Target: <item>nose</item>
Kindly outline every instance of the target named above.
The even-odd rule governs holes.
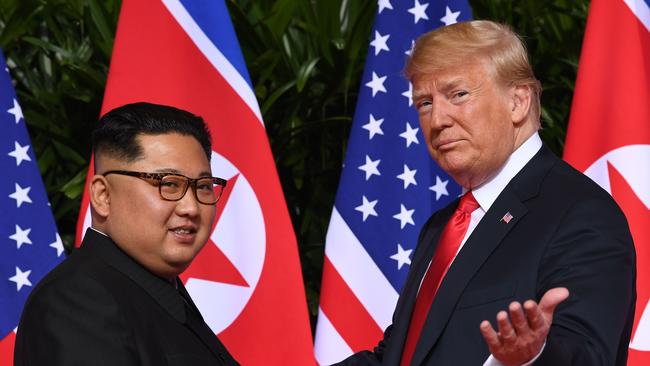
[[[201,203],[199,203],[193,190],[193,187],[189,186],[185,194],[180,200],[176,201],[176,205],[175,212],[180,216],[196,216],[199,214],[200,210],[199,210]]]
[[[447,103],[441,98],[433,98],[431,107],[428,116],[428,127],[434,130],[439,131],[443,129],[452,125],[453,121],[450,117],[448,112]]]

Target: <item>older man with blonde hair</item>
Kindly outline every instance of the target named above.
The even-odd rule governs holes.
[[[374,352],[364,351],[341,362],[348,365],[568,365],[625,365],[634,316],[635,292],[635,252],[626,219],[612,198],[592,181],[556,157],[543,144],[539,135],[541,86],[532,71],[523,42],[509,27],[488,20],[459,23],[432,31],[418,39],[404,71],[413,86],[413,100],[431,157],[467,191],[461,198],[432,216],[422,229],[409,274],[396,308],[393,320]]]

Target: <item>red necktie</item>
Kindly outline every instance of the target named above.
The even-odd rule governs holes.
[[[411,361],[426,318],[436,293],[441,282],[452,262],[455,256],[469,226],[472,212],[480,206],[470,191],[461,198],[459,205],[453,215],[447,223],[440,237],[437,248],[423,281],[417,296],[408,331],[400,365],[405,366],[409,365]]]

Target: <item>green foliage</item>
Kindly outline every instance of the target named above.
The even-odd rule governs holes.
[[[338,183],[376,8],[376,0],[226,0],[260,104],[299,245],[306,290],[312,316],[316,314],[322,266],[325,235]],[[60,231],[68,248],[72,242],[90,154],[90,131],[99,114],[120,3],[116,0],[0,0],[0,44],[7,57]],[[557,154],[562,152],[563,144],[588,4],[588,0],[470,0],[475,18],[490,19],[508,23],[527,41],[535,71],[543,86],[543,138]]]
[[[302,266],[311,314],[316,314],[322,267],[324,240],[342,165],[369,37],[376,5],[375,1],[314,0],[310,1],[278,0],[271,4],[258,1],[228,1],[230,10],[260,104],[289,209],[298,238]]]
[[[119,2],[104,0],[45,1],[33,0],[1,0],[0,5],[0,42],[15,82],[16,91],[24,113],[34,149],[61,235],[67,248],[71,247],[74,240],[74,232],[90,156],[90,131],[99,114],[119,8]]]

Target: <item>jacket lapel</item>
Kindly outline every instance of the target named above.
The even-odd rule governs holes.
[[[189,294],[179,279],[177,278],[178,290],[186,303],[185,307],[187,314],[187,319],[186,324],[209,349],[215,356],[223,362],[226,363],[225,355],[229,353],[228,352],[225,347],[216,336],[214,332],[210,329],[203,319],[198,309],[192,300]]]
[[[413,357],[412,365],[419,365],[424,359],[439,337],[450,318],[460,297],[470,280],[489,256],[500,243],[506,235],[527,212],[526,208],[512,192],[505,190],[483,218],[463,247],[445,276],[431,306]],[[513,218],[507,223],[501,220],[508,211]]]
[[[89,228],[84,238],[82,248],[87,247],[92,250],[99,252],[104,261],[134,281],[177,321],[187,326],[218,359],[223,359],[227,351],[219,349],[222,345],[214,333],[209,329],[182,283],[177,277],[176,281],[178,289],[171,283],[151,273],[119,249],[115,243],[109,238]]]
[[[411,316],[421,281],[427,269],[435,251],[442,229],[453,213],[457,206],[459,200],[457,200],[441,210],[425,225],[414,254],[412,264],[408,276],[397,303],[393,319],[393,328],[388,339],[387,350],[383,363],[387,365],[399,365],[410,322]]]
[[[88,229],[84,238],[82,248],[90,244],[100,255],[105,262],[128,277],[142,288],[147,293],[164,309],[175,319],[180,322],[185,324],[186,318],[183,302],[179,294],[171,283],[161,278],[154,275],[136,262],[119,248],[110,238],[91,229]]]

